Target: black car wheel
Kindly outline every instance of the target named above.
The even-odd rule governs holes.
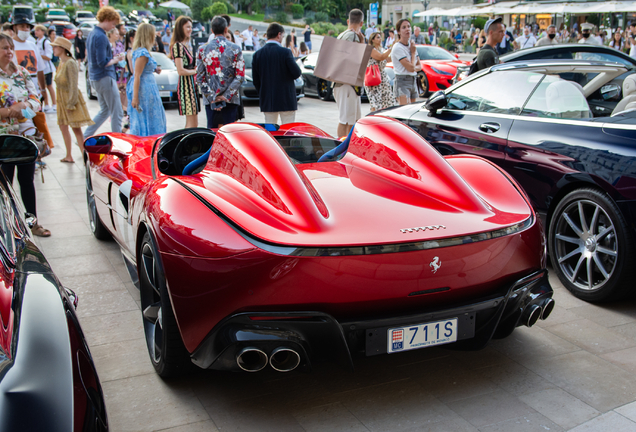
[[[420,96],[421,97],[425,97],[428,95],[429,91],[429,85],[428,80],[424,72],[419,72],[417,76],[417,83]]]
[[[87,203],[89,218],[90,229],[95,237],[100,240],[108,240],[112,237],[102,222],[97,211],[94,194],[92,188],[92,184],[90,176],[89,164],[87,161],[86,168],[86,189]]]
[[[157,373],[162,377],[178,376],[193,367],[181,338],[173,312],[167,289],[164,272],[157,253],[149,233],[145,233],[140,249],[139,273],[141,305],[144,330],[148,351],[153,365]]]
[[[550,222],[549,247],[552,264],[564,286],[576,296],[587,301],[602,301],[618,299],[627,295],[633,271],[630,267],[634,260],[633,245],[626,224],[617,206],[606,194],[594,189],[579,189],[568,194],[558,204]]]
[[[92,90],[89,77],[88,70],[87,68],[85,76],[86,78],[86,91],[88,99],[92,100],[96,100],[97,98],[96,96],[92,94]]]
[[[318,96],[321,100],[328,101],[332,99],[332,90],[331,86],[329,82],[323,80],[319,80],[317,84],[317,90]]]

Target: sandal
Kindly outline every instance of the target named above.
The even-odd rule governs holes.
[[[51,232],[47,229],[38,224],[31,228],[32,234],[36,236],[43,237],[47,237],[51,236]]]
[[[73,160],[68,160],[64,158],[60,160],[60,162],[67,163],[75,163],[75,161]]]

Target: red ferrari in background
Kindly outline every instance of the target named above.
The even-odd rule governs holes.
[[[418,75],[418,82],[420,94],[423,95],[440,90],[444,90],[451,86],[458,67],[463,66],[468,66],[472,62],[460,60],[458,54],[453,54],[441,47],[430,45],[417,45],[417,51],[421,61],[422,71]],[[387,67],[393,69],[393,64],[388,62]]]
[[[112,235],[118,242],[134,282],[139,287],[144,328],[151,361],[160,376],[174,375],[193,363],[204,369],[259,371],[268,365],[277,371],[308,370],[314,361],[340,361],[352,366],[352,356],[394,353],[446,343],[480,349],[493,337],[506,337],[519,325],[531,326],[555,307],[546,271],[545,243],[542,227],[527,199],[513,179],[487,160],[469,155],[443,157],[413,130],[396,120],[375,116],[361,119],[343,142],[310,125],[297,123],[280,126],[233,123],[218,130],[184,129],[161,136],[142,138],[113,132],[86,139],[87,197],[92,230],[102,240]]]

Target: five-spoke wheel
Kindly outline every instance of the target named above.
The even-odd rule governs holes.
[[[559,202],[551,219],[549,247],[553,266],[563,284],[576,296],[589,301],[598,301],[619,298],[627,293],[626,268],[625,263],[631,261],[631,243],[627,238],[627,228],[618,208],[606,195],[594,189],[582,189],[571,192]]]
[[[90,228],[94,236],[98,239],[103,240],[107,240],[112,237],[100,219],[97,209],[90,175],[89,163],[87,160],[86,167],[86,188],[87,204]]]

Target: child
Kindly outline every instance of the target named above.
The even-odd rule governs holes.
[[[84,149],[83,144],[84,138],[81,127],[94,124],[89,114],[83,97],[78,87],[78,81],[79,69],[77,63],[72,56],[72,45],[70,41],[63,37],[57,37],[52,44],[54,53],[60,60],[60,64],[55,77],[55,82],[57,87],[58,105],[57,114],[59,126],[63,136],[66,148],[66,156],[60,161],[67,163],[74,163],[71,152],[72,144],[69,127],[71,127],[76,138],[80,148],[83,154]]]

